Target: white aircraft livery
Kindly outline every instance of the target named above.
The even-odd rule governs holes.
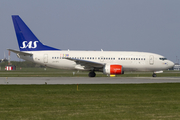
[[[96,75],[95,71],[103,72],[104,74],[111,75],[117,75],[124,74],[124,72],[129,71],[150,71],[154,74],[151,75],[156,78],[156,73],[160,73],[167,69],[174,67],[174,63],[166,58],[160,55],[152,53],[146,52],[142,52],[120,51],[102,51],[104,50],[98,51],[78,51],[62,50],[47,46],[47,45],[42,44],[18,15],[12,15],[12,18],[20,51],[9,49],[7,49],[17,54],[18,57],[28,61],[34,62],[43,65],[54,68],[65,69],[70,69],[83,70],[90,71],[89,73],[89,77],[95,77]]]

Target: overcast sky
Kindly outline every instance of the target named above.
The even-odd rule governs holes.
[[[28,0],[0,0],[0,37],[1,41],[0,46],[0,58],[4,58],[4,51],[6,54],[6,58],[8,53],[7,48],[19,50],[11,17],[11,15],[19,15],[43,44],[53,47],[65,50],[69,49],[72,50],[98,50],[102,49],[105,51],[139,51],[156,53],[162,55],[176,63],[176,55],[180,60],[180,0]],[[14,53],[11,53],[11,60],[19,60]]]

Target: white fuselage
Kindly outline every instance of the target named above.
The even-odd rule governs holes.
[[[157,54],[145,52],[136,52],[116,51],[30,51],[26,53],[31,53],[34,55],[30,56],[19,55],[20,58],[30,61],[40,64],[50,67],[64,69],[72,69],[87,70],[91,70],[91,68],[86,68],[73,61],[67,59],[65,58],[70,58],[88,61],[105,64],[119,64],[123,66],[125,72],[126,71],[154,71],[152,72],[164,70],[170,68],[174,66],[174,63],[166,59],[162,56]]]

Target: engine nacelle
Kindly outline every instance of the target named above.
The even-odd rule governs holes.
[[[111,74],[113,75],[124,74],[123,67],[122,65],[114,64],[106,64],[103,69],[103,73],[106,74],[112,75]]]

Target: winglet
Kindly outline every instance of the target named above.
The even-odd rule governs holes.
[[[14,27],[16,34],[17,39],[20,51],[35,51],[50,50],[61,50],[59,49],[58,49],[44,45],[43,45],[33,33],[23,21],[18,15],[12,15],[12,19],[13,21]]]

